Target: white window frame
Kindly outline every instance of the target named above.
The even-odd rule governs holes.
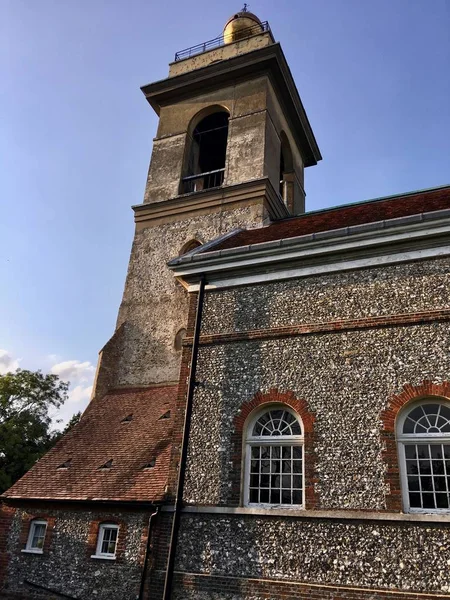
[[[117,548],[119,537],[119,532],[120,526],[114,523],[104,523],[100,524],[97,538],[96,553],[90,557],[96,559],[116,560],[116,556]],[[110,529],[116,530],[117,533],[114,551],[114,553],[106,553],[102,552],[102,547],[104,539],[105,531]]]
[[[304,426],[302,420],[298,414],[288,406],[283,404],[268,404],[256,410],[244,428],[244,441],[245,455],[244,460],[243,501],[244,507],[255,508],[272,509],[277,508],[284,509],[303,510],[305,506],[305,457],[304,434]],[[297,446],[302,447],[302,500],[301,504],[292,504],[250,503],[250,481],[251,459],[251,448],[254,446]],[[283,410],[292,414],[298,420],[303,434],[294,436],[252,436],[251,433],[257,421],[263,414],[273,410]]]
[[[37,554],[43,554],[44,550],[43,549],[45,543],[45,539],[47,531],[47,526],[48,524],[46,520],[40,519],[33,519],[30,524],[26,546],[22,551],[23,552]],[[32,545],[35,533],[37,526],[45,526],[44,534],[43,539],[42,548],[39,548]]]
[[[405,446],[413,444],[450,444],[450,434],[435,433],[417,434],[406,434],[402,433],[404,424],[410,412],[419,406],[427,404],[442,404],[450,408],[450,403],[447,399],[439,397],[424,397],[419,400],[409,404],[402,411],[397,421],[396,430],[397,444],[401,486],[403,503],[403,509],[405,513],[436,514],[450,514],[450,508],[434,508],[436,509],[412,507],[410,505]]]

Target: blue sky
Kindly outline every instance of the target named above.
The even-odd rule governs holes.
[[[133,231],[133,217],[130,206],[141,202],[157,119],[138,88],[142,85],[165,77],[175,51],[218,36],[226,19],[242,5],[213,0],[158,2],[150,0],[0,0],[0,165],[0,280],[2,285],[0,319],[0,368],[43,368],[72,381],[72,398],[62,415],[64,419],[87,402],[98,351],[112,334],[121,297]],[[254,0],[249,9],[270,23],[276,39],[281,42],[321,150],[324,161],[306,172],[307,210],[450,183],[450,0],[282,0]]]

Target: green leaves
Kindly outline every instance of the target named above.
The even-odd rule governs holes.
[[[50,409],[58,409],[66,401],[69,383],[59,381],[58,375],[49,374],[45,375],[40,371],[33,372],[28,370],[17,369],[16,373],[9,373],[0,376],[0,492],[1,494],[23,475],[59,438],[61,434],[50,430],[51,424]]]

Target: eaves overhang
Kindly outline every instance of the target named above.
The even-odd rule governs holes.
[[[450,209],[446,209],[349,227],[245,246],[214,251],[213,247],[207,252],[200,252],[175,258],[167,264],[177,279],[190,291],[196,291],[201,275],[205,276],[208,289],[224,288],[357,269],[450,255]]]
[[[237,80],[247,80],[262,74],[267,74],[272,82],[276,91],[278,99],[287,116],[289,124],[299,146],[303,150],[305,166],[312,166],[322,159],[320,151],[287,62],[279,42],[232,58],[219,61],[198,69],[146,85],[141,88],[148,102],[159,116],[161,107],[179,99],[193,97],[208,90],[214,90]]]

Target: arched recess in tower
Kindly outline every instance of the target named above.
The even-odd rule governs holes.
[[[224,180],[228,133],[229,113],[222,106],[211,107],[194,118],[188,131],[187,153],[185,175],[182,180],[181,193],[188,193],[221,186]]]
[[[279,193],[287,207],[292,211],[294,196],[294,168],[291,148],[287,136],[283,130],[280,135],[281,144],[280,155],[280,174],[279,176],[280,180]]]

